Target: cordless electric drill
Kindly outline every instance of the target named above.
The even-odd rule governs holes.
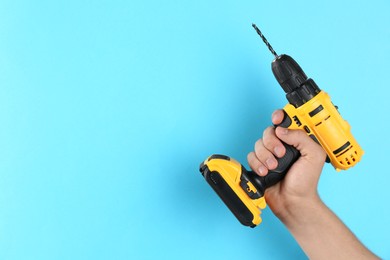
[[[313,80],[308,78],[296,61],[288,55],[278,55],[255,24],[251,24],[275,57],[272,63],[272,71],[276,79],[286,93],[286,97],[289,103],[284,108],[284,118],[280,126],[292,129],[300,129],[304,131],[326,151],[328,159],[337,171],[347,169],[359,162],[364,152],[350,132],[350,125],[341,117],[337,107],[333,105],[328,94],[321,90]],[[278,164],[276,169],[268,172],[266,176],[262,177],[251,171],[246,170],[239,162],[227,156],[216,154],[208,157],[200,166],[200,171],[209,184],[243,225],[253,227],[261,223],[260,211],[266,207],[266,202],[264,196],[265,189],[275,184],[284,178],[290,167],[300,156],[299,152],[293,147],[284,143],[286,154],[281,158],[277,158]]]

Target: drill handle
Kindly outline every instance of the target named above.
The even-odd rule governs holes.
[[[277,168],[268,172],[269,173],[265,176],[261,178],[263,178],[264,187],[267,188],[274,185],[275,184],[283,179],[290,168],[296,161],[300,156],[300,154],[298,150],[294,147],[283,143],[286,149],[286,151],[285,155],[281,158],[277,158],[278,164]]]
[[[272,186],[283,179],[290,168],[298,159],[300,155],[299,151],[294,147],[283,142],[282,142],[285,147],[286,151],[285,155],[281,158],[277,158],[278,165],[276,169],[270,170],[266,176],[259,176],[254,172],[251,174],[258,187],[261,187],[262,192],[264,195],[265,189]],[[287,128],[291,125],[291,119],[284,110],[284,116],[283,121],[279,124],[274,126],[276,127],[279,126]]]
[[[284,178],[284,177],[290,168],[300,156],[300,154],[298,150],[294,147],[283,142],[282,142],[285,147],[286,151],[285,155],[281,158],[276,158],[278,163],[278,164],[277,168],[269,172],[264,178],[265,188],[267,188],[275,184]],[[284,115],[283,119],[281,123],[277,125],[275,125],[275,129],[278,126],[285,127],[283,128],[288,128],[291,124],[292,123],[291,119],[287,113],[283,110],[284,114]]]
[[[249,178],[254,184],[258,189],[261,196],[265,195],[264,194],[266,189],[274,185],[283,179],[292,165],[293,165],[300,156],[299,151],[292,146],[288,145],[282,142],[286,149],[285,155],[281,158],[277,158],[278,164],[277,168],[273,170],[270,170],[266,176],[260,176],[256,173],[252,171],[247,171],[246,173]]]

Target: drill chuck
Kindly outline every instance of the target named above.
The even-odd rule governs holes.
[[[321,91],[313,80],[308,78],[304,72],[295,60],[289,56],[284,54],[279,56],[274,50],[271,45],[260,30],[254,23],[252,26],[275,57],[272,63],[272,71],[276,79],[283,89],[290,104],[297,108],[301,106],[310,100],[315,96]]]
[[[313,80],[308,78],[302,69],[295,60],[291,57],[287,55],[283,54],[278,56],[273,60],[272,65],[272,71],[276,79],[286,93],[286,97],[290,104],[297,108],[304,104],[315,96],[321,91],[317,85]]]

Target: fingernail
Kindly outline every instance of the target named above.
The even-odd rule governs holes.
[[[258,168],[260,174],[265,174],[267,169],[262,165]]]
[[[266,163],[269,169],[270,167],[270,169],[274,168],[275,164],[275,163],[274,159],[270,158],[269,157],[266,161]]]
[[[282,147],[278,146],[276,147],[275,147],[274,151],[277,156],[280,157],[282,156],[282,151],[283,151]]]

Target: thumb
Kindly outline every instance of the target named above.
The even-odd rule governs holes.
[[[326,154],[322,147],[311,138],[302,130],[292,130],[285,128],[277,127],[275,131],[277,137],[281,140],[287,144],[294,146],[301,154],[301,156],[308,157],[309,159],[318,160],[324,162],[326,158]]]

